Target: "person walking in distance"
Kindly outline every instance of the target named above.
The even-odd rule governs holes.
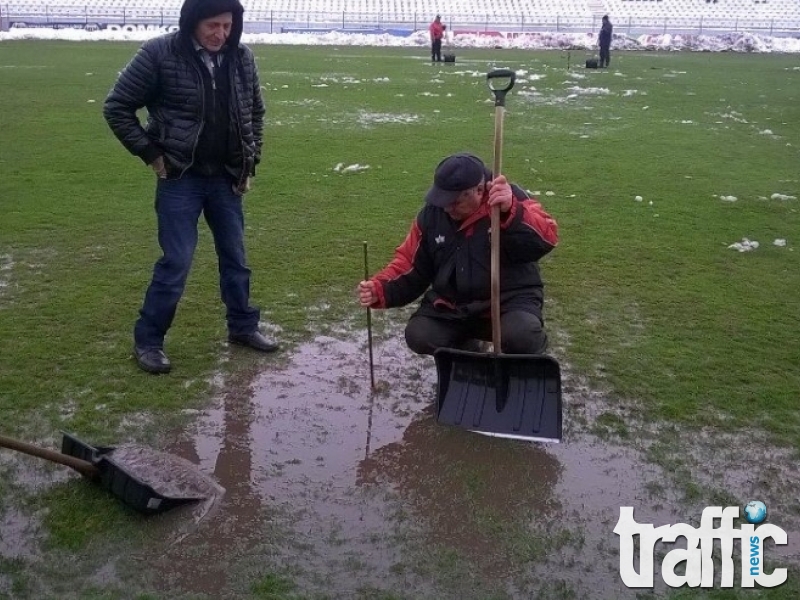
[[[240,43],[244,9],[238,0],[185,0],[180,10],[179,30],[146,41],[119,75],[104,104],[104,116],[110,128],[126,149],[151,167],[156,177],[155,209],[162,257],[157,261],[134,330],[134,352],[139,368],[151,373],[168,373],[172,366],[164,351],[164,338],[171,327],[189,272],[198,239],[198,221],[202,213],[211,230],[218,259],[221,297],[226,307],[228,341],[264,352],[275,352],[279,345],[258,331],[260,311],[249,303],[251,271],[245,262],[243,200],[261,157],[264,106],[253,51]],[[145,125],[140,124],[136,111],[145,107],[148,113]]]
[[[598,36],[599,54],[599,68],[608,67],[610,63],[610,48],[612,39],[613,27],[607,14],[602,17],[602,25]]]
[[[437,14],[434,20],[431,24],[429,28],[431,44],[431,50],[432,62],[442,62],[442,57],[441,51],[442,47],[442,43],[445,27],[441,21],[441,16]]]

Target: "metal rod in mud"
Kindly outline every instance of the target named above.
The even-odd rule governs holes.
[[[369,306],[366,308],[369,362],[371,390],[375,391],[374,363],[373,352],[372,327],[371,316],[371,310]],[[364,261],[364,279],[366,282],[369,278],[368,257],[368,246],[367,241],[363,241]]]

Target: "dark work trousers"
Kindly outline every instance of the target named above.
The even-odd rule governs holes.
[[[610,63],[610,44],[601,44],[599,48],[599,67],[608,67]]]
[[[244,245],[244,222],[241,197],[232,191],[232,179],[226,176],[204,176],[188,173],[178,179],[158,179],[155,206],[158,225],[158,239],[163,255],[155,264],[152,279],[146,293],[134,331],[135,345],[141,348],[162,348],[165,335],[171,325],[188,276],[198,239],[198,221],[202,212],[212,233],[218,258],[221,298],[227,309],[226,316],[229,333],[245,334],[257,331],[260,311],[249,305],[250,270],[247,266]]]
[[[439,347],[470,349],[470,341],[477,340],[492,341],[491,319],[485,318],[475,318],[464,320],[441,319],[433,317],[415,315],[410,318],[405,330],[406,342],[411,350],[418,354],[432,354]],[[522,311],[510,311],[501,315],[501,334],[502,352],[510,354],[539,354],[545,352],[547,345],[547,337],[540,320],[536,315]]]
[[[432,41],[431,48],[432,58],[432,62],[442,62],[441,48],[442,50],[442,39],[440,38]]]

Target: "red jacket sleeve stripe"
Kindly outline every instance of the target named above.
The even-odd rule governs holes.
[[[413,222],[409,232],[401,245],[396,248],[394,257],[389,264],[372,278],[377,283],[376,287],[379,299],[373,306],[376,308],[385,308],[386,302],[383,286],[384,282],[390,282],[411,272],[414,268],[414,261],[420,246],[422,239],[422,233],[416,218]]]
[[[554,247],[558,244],[558,227],[556,221],[548,214],[544,210],[540,203],[532,199],[517,204],[523,210],[522,217],[522,222],[533,230],[548,244]]]

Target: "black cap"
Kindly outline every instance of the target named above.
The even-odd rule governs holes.
[[[449,156],[440,162],[435,171],[434,178],[434,183],[425,196],[425,203],[445,209],[459,197],[462,192],[478,185],[483,181],[491,178],[491,174],[479,158],[471,154],[462,153]]]

